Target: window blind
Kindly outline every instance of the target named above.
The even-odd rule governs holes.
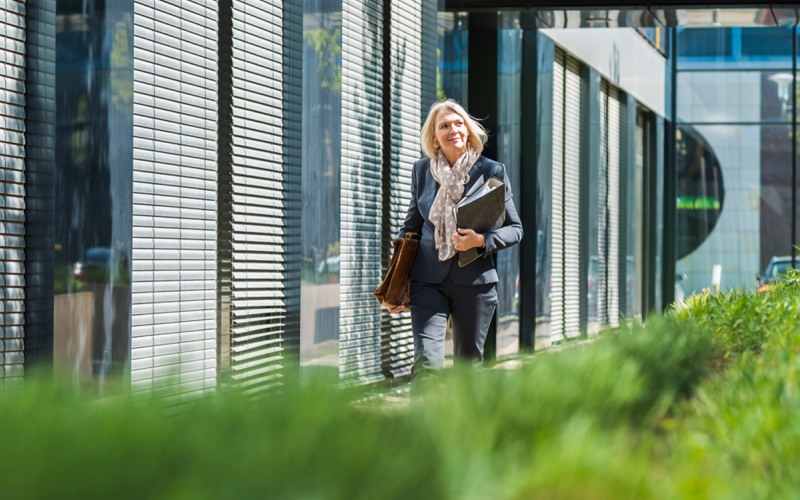
[[[580,159],[581,135],[580,131],[581,101],[581,89],[580,64],[576,59],[568,56],[566,60],[564,82],[564,133],[563,160],[564,178],[563,182],[564,246],[564,332],[567,337],[577,337],[580,333],[580,250]]]
[[[0,47],[3,71],[0,77],[0,190],[0,273],[0,287],[2,311],[0,329],[0,390],[15,388],[21,386],[24,370],[25,278],[25,203],[26,117],[26,2],[11,0],[0,0],[0,25],[3,35],[3,43]]]
[[[246,393],[257,393],[282,384],[286,342],[296,337],[299,324],[300,185],[301,83],[302,4],[298,1],[227,0],[222,2],[220,33],[228,47],[220,52],[220,79],[219,246],[218,254],[219,302],[219,357],[221,381],[244,389]]]
[[[391,163],[385,167],[391,169],[390,192],[389,236],[384,243],[391,252],[391,239],[395,237],[401,228],[407,212],[410,196],[411,172],[413,163],[421,157],[419,139],[419,132],[423,118],[423,67],[422,0],[392,0],[390,15],[390,46],[391,60],[390,73],[391,111],[389,117],[391,129],[390,151]],[[390,314],[384,312],[384,371],[388,376],[397,377],[409,375],[413,359],[413,342],[410,313]],[[388,251],[384,266],[388,266]]]
[[[553,341],[564,340],[564,146],[565,60],[565,52],[556,46],[554,55],[553,76],[553,130],[552,153],[552,235],[551,242],[552,270],[551,279],[552,283],[551,294],[551,337]]]
[[[608,214],[608,185],[609,181],[608,164],[608,143],[609,139],[608,128],[608,91],[609,85],[607,80],[601,78],[599,112],[600,124],[599,128],[600,136],[599,147],[600,145],[599,160],[598,185],[594,188],[598,189],[598,246],[597,250],[598,260],[596,265],[597,275],[588,277],[596,281],[595,288],[591,293],[597,298],[597,319],[599,328],[607,324],[608,308],[607,304],[608,290],[608,229],[609,225]]]
[[[373,0],[363,2],[344,0],[342,6],[342,138],[341,161],[341,240],[339,344],[340,348],[340,381],[346,385],[371,383],[383,379],[381,363],[381,310],[372,293],[380,285],[382,241],[382,91],[383,3]]]
[[[163,397],[177,403],[213,390],[216,384],[216,316],[217,106],[217,2],[213,0],[134,0],[133,189],[132,322],[131,383],[133,392],[142,397]]]
[[[620,311],[620,270],[619,266],[621,241],[620,222],[620,163],[621,107],[619,97],[619,90],[613,86],[609,86],[608,95],[608,231],[608,269],[607,273],[608,293],[607,297],[608,324],[612,327],[619,327]]]

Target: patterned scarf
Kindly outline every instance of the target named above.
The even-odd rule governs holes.
[[[468,173],[479,157],[471,147],[465,152],[452,167],[440,149],[438,158],[431,159],[431,173],[440,187],[431,208],[429,218],[435,228],[435,245],[438,251],[438,257],[440,261],[445,261],[453,257],[456,253],[452,240],[452,236],[457,230],[454,209],[463,194],[465,185],[469,180]]]

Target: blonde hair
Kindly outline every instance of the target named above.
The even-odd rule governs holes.
[[[456,113],[463,119],[468,131],[467,143],[476,153],[480,155],[488,138],[487,132],[481,124],[465,110],[462,106],[452,99],[448,99],[433,104],[430,109],[426,120],[420,132],[420,142],[422,150],[426,155],[432,159],[438,157],[440,146],[434,141],[435,137],[436,118],[441,111],[451,111]]]

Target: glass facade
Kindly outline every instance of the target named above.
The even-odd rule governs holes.
[[[490,129],[485,154],[505,164],[525,230],[523,243],[493,256],[499,273],[497,310],[487,345],[487,358],[504,359],[662,312],[673,301],[705,289],[754,288],[779,277],[791,263],[799,229],[796,204],[797,38],[789,12],[758,9],[735,11],[584,11],[453,11],[435,0],[356,1],[352,0],[190,0],[179,5],[138,0],[47,3],[29,0],[27,27],[18,11],[6,9],[2,115],[3,229],[3,319],[0,358],[2,387],[17,387],[30,366],[42,367],[101,392],[111,380],[121,380],[142,396],[184,398],[230,384],[254,392],[277,387],[289,373],[323,371],[343,385],[404,382],[414,356],[409,314],[389,315],[372,298],[391,256],[391,241],[403,222],[411,188],[410,166],[421,157],[419,131],[432,101],[451,98],[461,103]]]
[[[677,177],[677,285],[685,295],[707,289],[753,289],[759,285],[759,276],[772,273],[770,262],[791,260],[793,207],[792,150],[792,33],[792,28],[758,27],[754,28],[698,28],[679,30],[677,38]]]

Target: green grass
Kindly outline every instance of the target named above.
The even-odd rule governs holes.
[[[760,295],[739,292],[690,298],[685,307],[663,318],[651,318],[644,327],[605,332],[597,341],[538,356],[519,370],[452,371],[443,383],[406,408],[387,410],[371,405],[354,405],[345,393],[314,383],[254,402],[231,392],[193,404],[183,413],[169,417],[157,403],[135,404],[123,396],[100,400],[89,399],[69,388],[30,382],[24,391],[0,398],[0,480],[3,498],[151,498],[206,499],[229,498],[325,499],[530,499],[793,498],[800,470],[795,461],[800,449],[800,335],[794,326],[800,301],[793,281]]]

